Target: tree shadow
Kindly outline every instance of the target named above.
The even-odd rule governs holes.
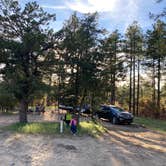
[[[142,130],[138,129],[140,130],[136,132],[128,130],[124,127],[123,126],[117,127],[116,125],[116,128],[106,128],[108,129],[106,135],[105,133],[106,139],[110,139],[110,143],[111,142],[115,143],[123,147],[129,146],[136,147],[140,147],[144,149],[156,152],[165,153],[166,153],[166,145],[162,139],[160,140],[155,140],[157,139],[153,138],[153,134],[155,134],[156,133],[151,133],[152,138],[146,138],[146,133],[144,133],[149,131]],[[138,134],[141,133],[141,135]],[[164,140],[164,135],[163,138]]]

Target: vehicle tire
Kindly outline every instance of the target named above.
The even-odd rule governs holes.
[[[112,124],[117,124],[117,118],[115,117],[113,117],[112,122]]]
[[[126,123],[129,125],[132,123],[130,122]]]

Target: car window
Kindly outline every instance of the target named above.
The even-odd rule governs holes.
[[[124,112],[124,110],[118,107],[112,107],[113,110],[119,113],[122,112]]]
[[[110,111],[110,107],[109,109],[108,107],[104,109],[105,112],[109,112]]]
[[[102,106],[101,109],[103,111],[110,111],[110,108],[107,106]]]

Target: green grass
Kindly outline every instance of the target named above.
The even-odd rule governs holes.
[[[107,131],[107,129],[99,123],[98,122],[90,121],[88,122],[81,122],[80,125],[79,129],[79,133],[83,134],[85,133],[95,137],[97,137],[101,135]]]
[[[160,131],[166,133],[166,121],[153,119],[149,118],[136,117],[134,121],[135,123],[139,124],[144,125],[144,126],[154,130]]]
[[[8,126],[3,129],[8,130],[21,133],[25,133],[36,134],[36,133],[43,134],[53,134],[58,133],[59,129],[59,124],[57,123],[50,123],[47,122],[43,123],[25,123],[27,124],[23,123],[16,123]]]
[[[31,134],[60,134],[59,129],[59,123],[44,122],[40,123],[42,122],[38,123],[25,123],[27,124],[21,123],[17,123],[10,125],[6,127],[4,127],[4,130],[7,130],[15,132]],[[85,135],[90,135],[96,137],[97,137],[103,133],[107,131],[106,130],[101,124],[90,121],[91,122],[81,122],[78,128],[77,136],[78,135],[80,136]],[[64,126],[64,130],[63,135],[69,135],[70,133],[70,127],[67,127],[65,124]]]

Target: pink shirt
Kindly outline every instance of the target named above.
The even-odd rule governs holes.
[[[72,125],[76,126],[77,125],[77,121],[74,119],[73,118],[70,122],[70,125]]]

